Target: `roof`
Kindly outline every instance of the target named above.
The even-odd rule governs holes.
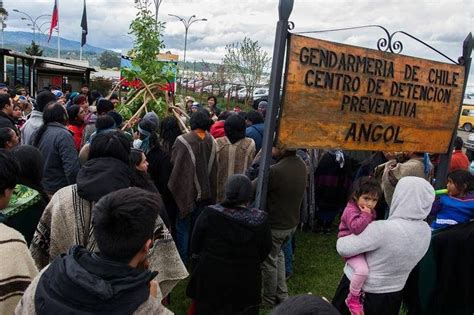
[[[52,69],[65,70],[69,69],[74,70],[78,70],[84,72],[89,71],[94,72],[97,70],[93,67],[90,67],[88,61],[73,60],[65,59],[52,58],[40,56],[33,56],[23,53],[8,49],[0,49],[0,55],[2,55],[21,58],[31,60],[37,67],[41,67],[47,69]]]

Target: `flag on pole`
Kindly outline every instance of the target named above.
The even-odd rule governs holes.
[[[54,6],[51,20],[51,24],[49,34],[48,43],[49,43],[53,31],[58,25],[59,21],[58,4],[58,0],[55,0],[55,2]]]
[[[81,22],[82,32],[81,47],[85,45],[86,43],[88,31],[87,21],[86,4],[86,0],[84,0],[84,6],[82,18]]]

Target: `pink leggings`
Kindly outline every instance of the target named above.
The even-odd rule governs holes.
[[[365,258],[365,254],[361,254],[351,257],[346,260],[347,264],[354,270],[352,278],[350,282],[350,293],[355,295],[359,295],[366,280],[369,272],[367,263]]]

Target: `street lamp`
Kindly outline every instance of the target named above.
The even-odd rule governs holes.
[[[25,12],[21,11],[17,9],[14,9],[11,11],[25,15],[27,17],[21,17],[21,20],[25,20],[30,21],[32,26],[33,26],[32,31],[33,29],[33,41],[35,40],[35,36],[36,28],[41,31],[41,30],[37,23],[38,20],[43,17],[51,17],[51,15],[50,14],[46,14],[40,15],[35,18],[34,18]]]
[[[205,18],[200,19],[196,19],[196,17],[197,16],[193,15],[186,20],[186,19],[177,15],[169,14],[168,15],[176,18],[180,20],[183,24],[185,28],[185,35],[184,52],[184,56],[183,63],[184,61],[183,72],[184,72],[186,65],[186,58],[187,40],[188,30],[192,23],[202,21],[207,21],[207,19]]]

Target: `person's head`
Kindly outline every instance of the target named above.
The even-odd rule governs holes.
[[[401,178],[396,185],[392,201],[390,206],[389,219],[394,219],[398,218],[408,220],[425,220],[429,213],[430,213],[435,196],[434,188],[428,181],[423,178],[412,176],[407,176]]]
[[[209,107],[211,108],[215,106],[216,104],[217,106],[217,98],[214,96],[209,96],[207,100],[208,104]]]
[[[136,149],[131,149],[130,158],[130,163],[136,170],[147,173],[149,163],[147,161],[145,154],[142,150]]]
[[[219,113],[218,120],[221,121],[225,121],[229,116],[233,114],[233,113],[229,111],[226,111],[222,112],[220,115]]]
[[[454,142],[454,146],[455,150],[462,150],[464,142],[463,142],[462,138],[458,136],[458,137],[455,138]]]
[[[117,94],[112,94],[109,99],[112,103],[114,106],[114,108],[118,106],[120,102],[119,98]]]
[[[194,102],[191,106],[191,112],[194,113],[200,109],[200,104],[196,102]]]
[[[99,133],[105,130],[114,129],[116,128],[115,122],[113,118],[112,117],[108,115],[106,115],[98,117],[95,123],[95,128],[96,126],[97,133]]]
[[[14,148],[19,144],[19,140],[18,136],[14,130],[8,127],[3,127],[1,128],[0,129],[0,148],[3,149],[10,150]]]
[[[109,112],[114,110],[114,106],[112,102],[109,100],[102,98],[97,103],[97,114],[100,116],[107,114]]]
[[[225,185],[225,199],[222,204],[227,207],[245,206],[251,201],[253,192],[251,180],[247,176],[240,174],[236,174],[231,176],[230,176]]]
[[[110,260],[128,263],[131,267],[135,267],[146,259],[146,257],[153,245],[154,240],[155,224],[159,211],[162,207],[158,195],[133,187],[119,190],[111,193],[101,198],[94,207],[92,211],[94,229],[93,233],[101,256]]]
[[[120,160],[128,165],[130,160],[130,141],[124,133],[120,131],[112,131],[108,132],[97,134],[94,138],[91,143],[90,148],[89,160],[96,158],[103,158],[107,157],[114,158]]]
[[[20,104],[21,103],[15,103],[13,107],[13,112],[12,116],[14,119],[18,119],[22,118],[22,108]]]
[[[160,136],[162,140],[163,144],[163,149],[164,149],[168,152],[170,152],[173,145],[177,137],[181,135],[183,133],[182,132],[179,126],[178,121],[174,116],[168,116],[163,119],[163,120],[160,126]]]
[[[8,94],[0,94],[0,111],[4,112],[7,115],[11,117],[13,116],[13,102]]]
[[[81,94],[74,97],[73,102],[74,105],[77,105],[81,107],[86,111],[88,111],[89,105],[87,96]]]
[[[261,101],[258,105],[258,106],[257,110],[261,113],[263,117],[265,117],[268,103],[266,102],[268,101]]]
[[[46,125],[50,123],[60,123],[66,126],[68,119],[67,111],[61,103],[53,103],[48,105],[47,105],[43,113],[43,121],[44,125]]]
[[[81,88],[81,94],[86,95],[89,93],[89,86],[87,84],[83,84]]]
[[[192,114],[190,118],[190,124],[191,130],[202,129],[202,130],[209,131],[212,124],[212,121],[209,116],[209,113],[205,110],[200,109]]]
[[[289,298],[272,310],[271,315],[340,315],[337,309],[327,301],[322,298],[318,296],[312,295],[298,295]]]
[[[8,94],[8,90],[9,90],[7,85],[4,83],[0,83],[0,94]]]
[[[113,121],[114,119],[115,124],[118,128],[122,125],[123,121],[123,117],[117,112],[115,111],[111,111],[106,114],[106,115],[112,117]]]
[[[41,187],[41,183],[43,176],[43,171],[44,161],[41,153],[36,147],[29,145],[21,145],[13,149],[12,152],[19,166],[19,170],[18,174],[19,182],[28,186],[33,186],[33,188]]]
[[[0,149],[0,210],[6,208],[10,200],[18,180],[17,176],[18,176],[19,167],[12,154],[4,149]]]
[[[94,90],[90,92],[90,105],[97,105],[98,101],[103,98],[102,94],[98,91],[96,90]]]
[[[247,123],[250,127],[250,125],[254,125],[264,123],[264,120],[262,115],[260,112],[252,110],[253,111],[248,112],[247,115]]]
[[[85,113],[83,109],[79,106],[77,105],[73,105],[69,107],[68,106],[67,111],[69,119],[69,124],[71,125],[80,126],[84,124],[84,119]]]
[[[36,98],[36,102],[35,109],[38,111],[43,112],[45,107],[51,103],[57,102],[56,101],[57,99],[55,95],[49,91],[45,90],[39,93]]]
[[[382,195],[382,191],[380,183],[376,179],[369,177],[361,177],[354,182],[352,192],[351,199],[361,208],[365,207],[370,209],[374,210],[378,202]]]
[[[448,174],[447,181],[447,186],[448,194],[453,197],[461,197],[466,195],[470,191],[474,189],[474,176],[467,170],[458,169]]]
[[[51,103],[46,106],[43,112],[43,125],[39,128],[34,137],[33,146],[38,147],[43,135],[48,127],[48,124],[53,123],[58,123],[64,125],[66,125],[68,121],[68,115],[66,110],[62,104],[58,103]]]
[[[158,137],[157,133],[159,126],[159,119],[155,112],[148,112],[142,119],[138,125],[138,129],[140,136],[141,143],[141,147],[146,153],[156,145],[158,144]]]
[[[246,126],[245,121],[241,116],[237,115],[232,115],[226,119],[224,124],[224,128],[225,134],[229,140],[232,144],[240,140],[245,138],[246,132]]]
[[[66,102],[67,101],[65,96],[63,92],[59,90],[53,90],[52,92],[56,97],[57,98],[57,102],[58,102],[64,105]]]

